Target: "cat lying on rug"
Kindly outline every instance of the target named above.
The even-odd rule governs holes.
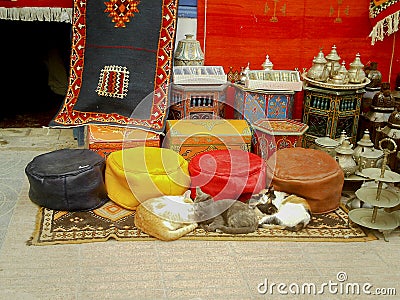
[[[230,234],[244,234],[256,231],[258,227],[276,228],[297,231],[307,226],[311,219],[311,210],[306,200],[300,197],[282,192],[274,191],[272,187],[266,189],[255,195],[246,203],[236,200],[227,199],[215,201],[209,194],[203,192],[200,187],[196,187],[196,197],[193,202],[190,197],[190,190],[180,196],[162,196],[150,199],[145,201],[137,207],[135,215],[135,226],[144,232],[161,240],[168,241],[175,240],[194,230],[199,226],[207,231],[220,232]]]
[[[196,197],[194,201],[195,205],[195,214],[198,221],[199,219],[199,226],[207,231],[214,232],[220,232],[230,234],[241,234],[250,233],[256,231],[258,227],[258,218],[255,209],[249,207],[249,205],[237,200],[224,199],[222,200],[214,201],[210,195],[202,191],[200,187],[196,187]]]
[[[307,226],[311,219],[311,210],[309,205],[305,199],[294,195],[290,195],[284,192],[275,191],[271,185],[268,189],[263,190],[258,194],[252,196],[248,203],[251,208],[256,208],[264,214],[260,219],[258,223],[261,227],[269,228],[273,227],[293,231],[298,231]]]
[[[165,241],[170,241],[178,239],[198,227],[198,225],[194,220],[194,213],[193,202],[190,197],[190,191],[186,191],[184,195],[174,196],[162,196],[146,200],[137,207],[134,220],[135,226],[147,234]]]

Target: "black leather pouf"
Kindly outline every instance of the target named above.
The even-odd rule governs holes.
[[[26,166],[25,171],[30,184],[29,195],[31,201],[41,206],[55,210],[74,211],[81,211],[94,209],[102,205],[109,200],[107,196],[104,180],[105,159],[97,153],[87,149],[62,149],[40,155],[36,157]]]

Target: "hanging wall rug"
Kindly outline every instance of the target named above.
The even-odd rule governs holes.
[[[177,0],[153,0],[149,1],[131,0],[75,0],[73,10],[72,43],[70,65],[69,85],[65,100],[58,113],[50,123],[50,127],[71,127],[89,124],[105,124],[131,127],[157,132],[163,132],[166,117],[168,86],[170,79],[176,27],[177,9]]]
[[[109,201],[101,207],[92,211],[78,212],[57,211],[41,207],[37,216],[36,228],[32,237],[27,243],[31,245],[43,245],[100,242],[112,239],[120,241],[144,241],[156,239],[139,230],[134,224],[134,211],[124,209],[113,202]],[[206,232],[199,228],[181,238],[188,240],[263,241],[304,241],[313,242],[317,241],[332,242],[355,242],[376,240],[375,236],[369,231],[349,221],[347,211],[343,205],[336,210],[325,214],[314,215],[306,228],[296,232],[286,230],[259,228],[256,232],[247,234],[227,234],[211,232]]]
[[[371,40],[371,44],[374,45],[376,41],[382,41],[386,35],[388,36],[398,31],[399,30],[400,14],[400,0],[370,0],[369,13],[370,21],[373,28],[370,34]]]

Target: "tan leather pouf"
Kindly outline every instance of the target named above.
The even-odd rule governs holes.
[[[319,150],[296,147],[297,148],[289,148],[281,149],[274,153],[267,161],[267,182],[271,182],[275,190],[297,195],[306,199],[311,207],[312,213],[316,214],[329,212],[334,210],[339,207],[344,180],[344,173],[335,159],[325,152]]]

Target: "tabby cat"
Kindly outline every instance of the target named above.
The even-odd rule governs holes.
[[[176,240],[197,228],[198,226],[194,219],[194,209],[193,202],[190,197],[190,191],[186,191],[184,195],[172,196],[162,196],[146,200],[137,207],[134,220],[135,226],[147,234],[164,241],[169,241]]]
[[[252,196],[248,203],[250,207],[259,209],[264,214],[259,221],[259,226],[269,228],[273,227],[281,229],[286,229],[292,231],[298,231],[307,226],[311,219],[311,210],[309,205],[305,199],[295,195],[290,195],[284,192],[274,190],[272,186],[267,189],[263,190],[258,194]]]
[[[258,219],[255,210],[249,207],[249,205],[237,200],[226,199],[215,201],[212,198],[209,194],[203,192],[200,187],[196,187],[196,196],[194,200],[195,206],[195,214],[201,228],[207,231],[214,232],[220,232],[228,234],[241,234],[250,233],[256,231],[258,227]]]

